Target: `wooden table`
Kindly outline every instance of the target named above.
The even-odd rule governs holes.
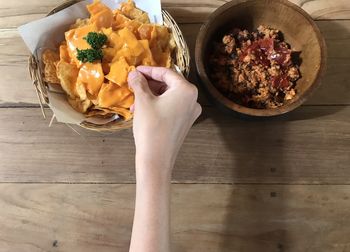
[[[173,179],[172,214],[172,236],[174,251],[254,251],[350,251],[350,4],[349,0],[293,0],[313,16],[325,37],[328,47],[328,70],[321,87],[305,105],[284,117],[260,121],[244,120],[223,114],[211,105],[204,95],[200,94],[200,101],[204,108],[203,116],[190,132],[177,161]],[[49,121],[43,119],[27,71],[27,60],[28,52],[17,32],[17,26],[42,17],[61,0],[41,0],[18,1],[0,0],[0,251],[21,252],[54,251],[81,252],[127,251],[132,223],[134,203],[134,148],[132,135],[130,130],[109,134],[102,134],[78,130],[79,135],[63,124],[53,123],[52,128],[48,127]],[[192,52],[196,35],[202,22],[216,8],[226,2],[221,0],[163,0],[163,5],[175,18],[180,25]],[[194,74],[191,79],[196,82]]]

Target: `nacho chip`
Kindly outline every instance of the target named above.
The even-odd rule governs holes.
[[[138,56],[143,53],[144,50],[142,45],[141,44],[137,39],[133,32],[132,32],[127,28],[123,28],[123,29],[118,31],[118,35],[122,38],[124,42],[126,47],[130,49],[133,56]]]
[[[87,94],[86,89],[84,83],[77,81],[75,85],[75,90],[78,98],[82,101],[86,100],[87,98]]]
[[[130,0],[126,1],[128,2],[121,3],[120,11],[126,16],[131,19],[135,19],[139,21],[143,20],[143,23],[150,23],[147,13],[137,8],[134,2]]]
[[[169,31],[167,27],[163,26],[156,25],[154,30],[153,31],[151,40],[158,43],[158,45],[163,49],[161,50],[165,50],[167,49],[169,45],[170,35]]]
[[[108,37],[108,41],[111,47],[112,47],[116,50],[117,50],[121,49],[124,45],[125,44],[124,41],[117,32],[112,32]]]
[[[124,28],[127,26],[128,22],[132,21],[131,20],[118,10],[115,14],[112,26],[114,30],[116,30]]]
[[[86,6],[91,15],[90,20],[91,23],[94,23],[99,30],[102,28],[107,28],[112,26],[113,18],[113,14],[112,10],[98,0],[96,0],[91,4]]]
[[[129,71],[130,71],[130,67],[125,58],[126,57],[120,57],[118,60],[112,63],[109,74],[106,76],[104,77],[107,79],[115,83],[120,86],[124,85],[127,83],[127,79]]]
[[[91,19],[88,18],[84,19],[77,19],[75,23],[69,27],[71,28],[69,29],[75,29],[89,24],[90,20]]]
[[[143,24],[138,28],[138,32],[140,39],[145,40],[151,40],[152,38],[152,33],[155,28],[155,25],[149,24]]]
[[[114,57],[112,61],[112,66],[114,62],[118,61],[122,58],[124,58],[129,65],[138,65],[142,62],[138,59],[138,57],[133,55],[133,53],[131,49],[127,47],[123,47],[122,49],[118,50]]]
[[[47,49],[43,52],[42,56],[42,60],[44,64],[44,79],[46,82],[59,84],[60,83],[56,73],[56,65],[59,60],[59,56],[55,51],[48,49]]]
[[[76,83],[78,75],[79,70],[76,66],[63,61],[59,61],[57,65],[57,76],[60,81],[61,85],[63,89],[68,95],[70,97],[74,99],[74,98],[78,97],[78,94],[76,90]]]
[[[68,50],[66,43],[62,43],[59,48],[60,60],[64,61],[68,63],[70,63],[71,60],[69,55]]]
[[[44,63],[46,63],[55,62],[59,60],[59,56],[58,53],[50,49],[46,49],[43,53],[42,55],[42,59]]]
[[[118,107],[126,108],[129,109],[130,107],[134,102],[134,97],[133,92],[129,89],[127,85],[121,86],[118,85],[112,82],[108,82],[110,83],[104,83],[101,88],[100,92],[98,96],[98,106],[105,108]]]
[[[171,63],[172,59],[171,57],[171,53],[169,49],[164,52],[163,53],[162,49],[158,46],[151,48],[152,54],[156,63],[157,66],[167,67],[167,68],[171,67]]]
[[[136,17],[135,20],[140,22],[144,24],[150,23],[150,20],[148,14],[144,12],[144,13]]]
[[[109,118],[117,114],[122,117],[123,117],[125,121],[128,121],[132,119],[133,115],[130,111],[129,109],[122,108],[118,107],[106,108],[97,107],[95,106],[94,108],[85,113],[86,117],[94,117],[105,118]]]
[[[126,26],[124,27],[127,28],[134,34],[137,39],[139,39],[138,34],[138,29],[142,24],[142,23],[136,20],[130,20],[132,21],[128,22]]]
[[[156,63],[154,59],[151,51],[149,45],[149,41],[147,40],[140,40],[140,42],[144,48],[144,51],[142,55],[141,54],[142,60],[142,65],[151,66],[156,66]]]
[[[107,63],[112,62],[113,59],[117,51],[118,50],[112,47],[102,48],[103,54],[103,59],[102,61]]]
[[[104,74],[102,68],[101,63],[84,63],[81,67],[79,71],[77,82],[79,83],[83,83],[87,92],[94,97],[95,96],[97,96],[102,84],[104,80]]]
[[[76,98],[77,99],[69,98],[68,96],[68,101],[71,106],[77,111],[81,113],[85,113],[92,104],[90,100],[86,100],[82,101],[81,100]]]
[[[133,117],[133,115],[129,109],[127,109],[119,107],[112,107],[109,109],[115,113],[123,117],[125,121],[128,121],[132,119]]]
[[[113,116],[115,113],[111,110],[103,108],[101,108],[97,106],[93,106],[86,112],[86,116],[89,117],[93,117],[98,116],[103,118],[107,118]]]

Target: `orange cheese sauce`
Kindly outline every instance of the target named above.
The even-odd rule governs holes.
[[[134,102],[134,97],[127,85],[121,86],[115,85],[111,82],[107,83],[103,83],[98,99],[98,103],[103,107],[107,108],[110,107],[116,107],[129,108],[131,103],[132,105]]]
[[[86,37],[89,32],[98,32],[97,28],[95,24],[92,24],[78,28],[70,30],[69,31],[65,33],[65,36],[67,44],[68,53],[73,62],[78,66],[81,66],[81,62],[76,58],[77,56],[77,49],[84,50],[82,49],[87,49],[91,48],[91,47],[84,38],[85,37]]]
[[[85,87],[87,92],[91,95],[94,96],[98,95],[98,93],[104,80],[104,74],[103,72],[101,63],[84,63],[81,67],[78,76],[77,82],[79,82],[83,83]]]
[[[133,70],[139,65],[160,66],[171,67],[171,53],[173,49],[170,44],[170,32],[166,27],[150,24],[148,14],[136,8],[135,4],[130,0],[121,4],[120,10],[112,10],[98,0],[95,0],[92,4],[86,5],[91,17],[86,20],[77,20],[77,23],[69,30],[65,34],[65,41],[59,46],[60,62],[70,65],[78,71],[75,75],[76,83],[69,83],[73,88],[70,94],[77,96],[69,99],[74,99],[81,100],[82,104],[91,104],[92,107],[86,110],[93,109],[116,113],[129,119],[133,116],[129,109],[134,102],[134,96],[132,90],[128,89],[127,80],[129,72]],[[91,49],[91,45],[84,39],[89,32],[104,33],[107,37],[107,43],[102,47],[103,59],[92,63],[86,63],[80,62],[77,58],[77,49],[82,50]],[[87,103],[88,99],[92,102]]]

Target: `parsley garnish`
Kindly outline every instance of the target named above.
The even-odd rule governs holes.
[[[101,49],[103,45],[107,42],[107,36],[104,34],[103,33],[89,32],[86,37],[82,38],[86,40],[89,45],[94,49],[97,50]]]
[[[93,48],[91,49],[87,49],[81,50],[77,48],[77,59],[83,63],[87,62],[92,63],[97,60],[102,60],[103,56],[102,48],[103,46],[107,41],[107,37],[104,33],[89,32],[86,37],[82,38],[86,40],[88,44]]]
[[[87,62],[92,63],[97,60],[102,60],[103,56],[103,53],[101,49],[97,50],[93,49],[89,49],[81,50],[77,49],[77,59],[82,62],[85,63]]]

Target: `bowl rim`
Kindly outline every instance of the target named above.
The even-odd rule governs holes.
[[[291,111],[302,105],[314,92],[320,85],[322,77],[323,77],[326,71],[327,59],[327,46],[324,38],[321,33],[320,29],[312,18],[307,12],[297,5],[286,0],[245,0],[237,1],[233,0],[226,3],[215,10],[202,25],[197,36],[195,47],[195,62],[197,73],[200,81],[205,88],[219,103],[232,110],[250,116],[265,117],[281,115]],[[284,5],[301,14],[312,27],[316,35],[321,51],[321,62],[315,79],[311,86],[305,91],[303,95],[293,102],[276,108],[268,109],[257,109],[246,107],[235,102],[226,97],[213,85],[208,76],[205,69],[204,62],[202,61],[203,45],[201,42],[206,35],[206,32],[212,23],[218,16],[232,8],[242,5],[261,3],[263,2],[274,4],[278,3]]]

